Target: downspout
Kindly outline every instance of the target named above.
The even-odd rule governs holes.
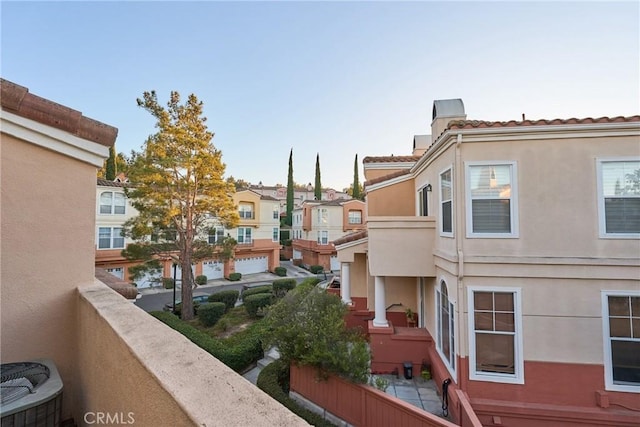
[[[464,171],[461,156],[462,134],[458,132],[455,150],[455,172],[456,176],[455,183],[455,198],[460,201],[457,205],[456,224],[456,246],[458,259],[457,292],[457,299],[458,316],[456,316],[456,320],[458,343],[458,350],[462,349],[463,338],[466,343],[466,335],[462,335],[463,328],[461,324],[462,314],[466,305],[463,304],[464,298],[464,250],[463,246],[464,238],[462,234],[466,209],[462,210],[460,206],[465,199],[463,189]],[[460,366],[460,358],[457,363],[458,385],[460,390],[466,391],[467,387],[466,381],[463,381],[464,378],[463,371]],[[465,346],[468,347],[468,341]]]

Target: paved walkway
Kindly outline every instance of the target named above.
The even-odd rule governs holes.
[[[384,378],[389,382],[389,386],[385,392],[406,402],[419,408],[438,416],[442,417],[443,413],[442,406],[442,402],[437,390],[437,384],[432,380],[425,380],[419,376],[415,376],[411,379],[406,379],[401,374],[397,377],[394,375],[375,375]]]

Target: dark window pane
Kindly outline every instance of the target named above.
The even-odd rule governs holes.
[[[607,233],[640,233],[640,197],[628,197],[624,198],[605,198],[605,227]]]
[[[631,383],[640,384],[640,341],[622,341],[612,340],[611,345],[613,372],[613,377],[614,383]]]
[[[630,317],[629,297],[625,296],[608,296],[609,316],[623,316]]]
[[[484,311],[488,310],[489,311],[493,310],[493,292],[474,292],[474,306],[475,310],[479,310]]]
[[[495,311],[501,311],[514,312],[514,306],[513,302],[514,298],[512,293],[498,292],[494,293],[495,303]]]
[[[506,199],[477,199],[472,201],[472,226],[474,233],[511,233],[510,207],[510,200]]]
[[[515,332],[514,317],[513,313],[495,313],[495,331]]]
[[[450,201],[442,203],[442,232],[452,232],[452,203],[453,202]]]
[[[610,337],[624,337],[631,338],[631,324],[630,319],[626,318],[609,318]]]
[[[494,329],[493,320],[493,316],[491,312],[477,312],[477,310],[474,314],[475,322],[475,329],[478,330],[493,331]]]
[[[636,317],[640,317],[640,297],[631,297],[632,316]]]
[[[476,371],[515,374],[515,367],[514,335],[504,335],[476,333]]]

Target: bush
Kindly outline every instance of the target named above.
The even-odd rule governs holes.
[[[309,271],[314,274],[318,274],[324,272],[324,267],[320,265],[312,265],[309,267]]]
[[[289,291],[294,288],[295,288],[297,283],[295,279],[291,278],[286,279],[278,279],[273,282],[272,287],[273,285],[273,292],[276,297],[281,298]]]
[[[264,285],[266,286],[261,286],[250,288],[245,289],[242,293],[242,296],[243,302],[246,297],[253,295],[258,294],[268,293],[271,294],[273,289],[272,285]]]
[[[239,290],[224,290],[226,291],[221,291],[211,295],[207,298],[209,302],[220,302],[225,304],[225,312],[226,312],[235,306],[239,296]]]
[[[198,329],[168,312],[159,311],[149,313],[169,326],[182,334],[188,339],[221,361],[235,371],[240,372],[256,362],[263,357],[263,353],[261,339],[263,332],[262,322],[256,322],[243,331],[227,339],[217,339]]]
[[[274,273],[279,276],[281,277],[285,277],[287,275],[287,271],[285,267],[279,267],[281,266],[274,268]]]
[[[207,279],[208,280],[206,275],[197,275],[195,279],[195,283],[198,285],[204,285],[207,283]]]
[[[242,275],[241,273],[235,272],[234,273],[230,273],[228,279],[230,281],[238,281],[241,279]]]
[[[309,277],[305,279],[300,284],[300,285],[304,284],[308,284],[312,286],[314,286],[321,282],[322,280],[316,277]]]
[[[249,316],[254,318],[258,316],[258,310],[262,308],[266,307],[272,304],[273,300],[273,295],[270,293],[257,293],[259,294],[250,295],[243,299],[244,305],[246,309]]]
[[[207,327],[215,325],[225,312],[226,306],[223,302],[212,302],[200,305],[198,309],[198,316],[201,322]]]
[[[163,277],[162,280],[162,282],[163,288],[168,289],[173,289],[174,285],[174,279],[172,278]]]
[[[288,389],[289,373],[289,369],[288,365],[280,360],[276,360],[268,365],[260,371],[256,385],[262,390],[296,414],[312,425],[322,427],[335,426],[318,414],[300,406],[297,402],[288,396],[288,392],[284,391]],[[286,381],[286,386],[283,387],[282,381]]]

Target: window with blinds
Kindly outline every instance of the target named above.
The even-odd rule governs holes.
[[[604,235],[640,234],[640,161],[601,161],[600,166],[600,189],[601,223],[604,229]]]

